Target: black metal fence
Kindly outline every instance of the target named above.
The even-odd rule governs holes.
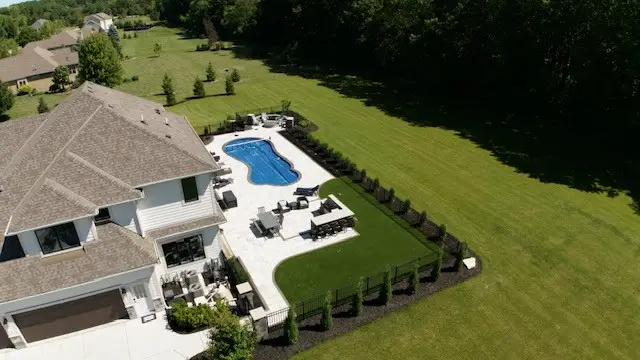
[[[394,285],[408,279],[416,263],[419,265],[418,271],[421,273],[431,269],[436,259],[432,256],[422,256],[390,268],[391,282]],[[299,302],[294,305],[296,315],[296,322],[300,322],[320,314],[322,311],[327,294],[323,294]],[[350,304],[353,300],[357,290],[358,282],[355,281],[342,287],[329,291],[331,299],[331,306],[334,309]],[[380,291],[384,282],[385,271],[366,276],[362,278],[362,292],[364,297],[374,294]],[[268,314],[267,318],[269,329],[269,333],[271,338],[279,336],[290,309],[286,308],[281,310]]]

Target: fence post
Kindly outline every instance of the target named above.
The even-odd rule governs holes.
[[[303,299],[302,304],[302,314],[304,319],[305,309],[305,305],[304,307],[305,302]]]
[[[334,298],[333,307],[336,307],[338,302],[338,291],[340,290],[336,289],[335,291]]]
[[[397,279],[398,267],[396,264],[395,268],[395,272],[393,282],[395,284]]]
[[[369,281],[370,277],[368,276],[367,275],[366,284],[366,292],[368,295],[369,287]]]

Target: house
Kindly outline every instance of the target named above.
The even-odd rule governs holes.
[[[30,25],[33,29],[38,30],[40,30],[44,25],[44,24],[48,22],[48,20],[44,19],[38,19]]]
[[[68,66],[70,70],[70,81],[74,80],[78,70],[79,59],[78,54],[73,48],[78,42],[94,33],[92,29],[75,29],[60,32],[47,39],[26,44],[19,55],[11,57],[0,59],[0,80],[16,93],[21,85],[27,85],[39,91],[48,91],[52,83],[53,74],[56,67],[63,65]]]
[[[106,32],[113,23],[113,17],[103,12],[87,15],[84,20],[84,26],[92,28],[96,31],[102,31]]]
[[[159,277],[193,270],[203,271],[219,258],[220,249],[218,225],[226,220],[213,195],[212,175],[220,169],[185,118],[168,112],[160,104],[87,82],[77,89],[52,112],[0,123],[0,138],[4,139],[0,152],[0,320],[0,347],[22,348],[34,342],[122,319],[139,318],[166,309]]]

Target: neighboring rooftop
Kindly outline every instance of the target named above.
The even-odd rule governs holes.
[[[136,188],[148,184],[215,171],[219,168],[185,118],[165,111],[163,105],[88,82],[77,89],[63,102],[58,105],[51,113],[0,123],[0,138],[8,140],[0,150],[0,232],[11,234],[96,214],[98,208],[141,198],[141,194]]]
[[[107,20],[112,19],[112,16],[107,14],[103,12],[99,12],[99,13],[92,14],[85,17],[85,21],[90,17],[96,17],[102,20]]]
[[[52,257],[28,256],[15,260],[0,263],[0,303],[45,293],[78,285],[105,277],[153,265],[158,261],[151,239],[144,239],[137,234],[113,223],[96,226],[98,240],[91,241],[84,243],[82,248]]]
[[[68,47],[73,45],[77,43],[79,39],[83,36],[79,29],[67,29],[69,30],[64,30],[51,36],[50,38],[38,41],[30,42],[24,46],[24,50],[31,50],[37,47],[45,49],[53,49],[63,47]]]
[[[44,25],[44,24],[48,22],[48,20],[44,19],[39,19],[37,20],[31,24],[31,27],[37,30],[40,30]]]
[[[54,71],[57,66],[62,65],[74,65],[78,63],[78,56],[77,52],[70,52],[66,54],[58,54],[39,47],[28,49],[22,49],[22,54],[2,59],[0,59],[0,79],[4,82],[10,82],[34,76],[50,73]]]

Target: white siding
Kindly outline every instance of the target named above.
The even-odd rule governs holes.
[[[75,220],[74,223],[78,237],[81,243],[88,241],[95,240],[91,229],[93,222],[93,218],[82,218],[84,219]]]
[[[158,275],[171,274],[177,273],[194,269],[201,272],[201,271],[205,270],[205,263],[218,258],[221,250],[218,237],[217,237],[219,226],[214,226],[203,229],[186,233],[173,238],[158,240],[156,244],[160,258],[161,266],[158,270]],[[162,244],[164,244],[179,240],[196,234],[201,234],[203,239],[203,244],[206,258],[202,260],[191,263],[173,267],[167,269],[163,251],[162,250]]]
[[[135,218],[135,206],[136,206],[134,202],[131,202],[112,206],[108,208],[110,213],[111,221],[130,230],[134,232],[139,233],[136,227]]]
[[[21,312],[41,307],[48,306],[78,298],[92,295],[136,282],[149,279],[153,273],[154,267],[151,266],[146,268],[140,269],[134,271],[100,279],[99,281],[90,282],[70,288],[62,289],[53,292],[37,295],[32,297],[20,299],[0,304],[0,315],[4,314]]]
[[[17,234],[25,255],[37,255],[41,254],[41,249],[34,231],[28,231]]]
[[[204,174],[196,177],[196,181],[198,189],[199,199],[196,201],[185,203],[180,180],[175,180],[152,185],[143,188],[144,194],[144,198],[138,201],[138,212],[141,227],[146,231],[204,217],[213,215],[214,211],[211,182],[211,174]]]

